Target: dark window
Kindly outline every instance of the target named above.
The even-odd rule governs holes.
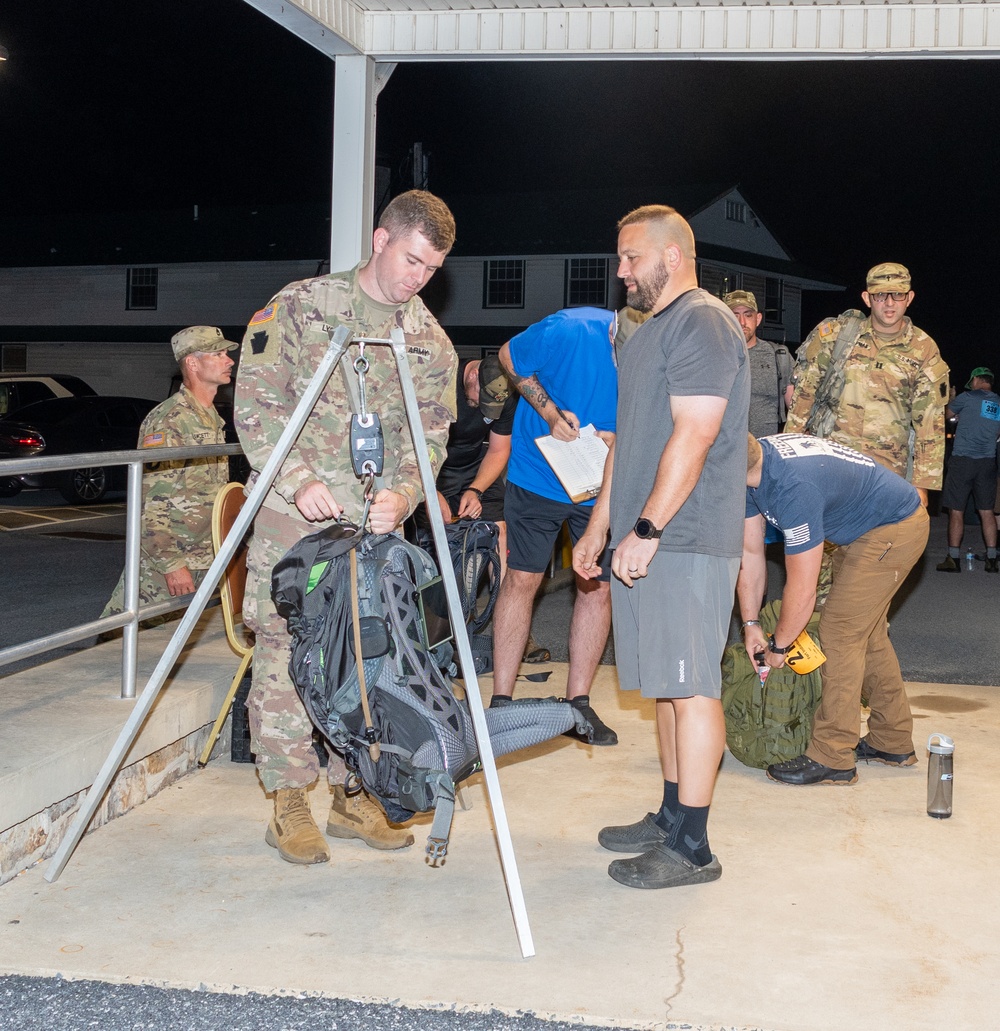
[[[0,349],[0,369],[9,372],[20,372],[27,371],[26,346],[17,344],[5,344]]]
[[[764,323],[772,325],[781,325],[783,321],[783,283],[780,279],[772,278],[765,278],[765,300]]]
[[[25,380],[14,385],[18,408],[24,407],[35,402],[49,399],[55,396],[52,390],[44,384],[35,381]]]
[[[587,306],[602,308],[607,306],[608,259],[604,258],[571,258],[566,261],[566,307]]]
[[[521,259],[500,259],[485,261],[484,266],[484,308],[524,308],[524,282],[525,262]]]
[[[158,275],[158,269],[154,267],[127,268],[127,292],[126,309],[131,310],[153,310],[157,309]]]

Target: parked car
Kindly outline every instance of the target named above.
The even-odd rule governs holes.
[[[147,399],[116,396],[56,397],[37,402],[18,411],[13,417],[0,420],[0,458],[54,456],[97,451],[131,450],[136,448],[141,422],[157,402]],[[68,503],[91,504],[101,500],[110,490],[124,489],[127,482],[127,466],[96,466],[69,471],[42,473],[0,479],[0,496],[13,497],[23,488],[57,488]]]
[[[0,372],[0,418],[5,418],[33,403],[51,398],[95,395],[96,391],[79,377],[62,374],[23,373]]]

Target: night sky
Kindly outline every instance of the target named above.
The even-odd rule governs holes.
[[[995,275],[993,235],[1000,215],[1000,193],[995,186],[1000,94],[997,61],[903,61],[722,62],[706,61],[399,64],[378,102],[378,161],[402,174],[410,144],[419,140],[430,155],[430,188],[438,193],[511,192],[511,218],[516,218],[516,192],[530,189],[628,184],[646,191],[647,201],[670,203],[671,183],[740,184],[757,213],[798,261],[852,287],[845,295],[808,295],[803,332],[822,317],[856,304],[867,267],[888,259],[910,266],[917,296],[911,314],[937,341],[962,384],[972,365],[999,362],[986,286]],[[37,210],[52,214],[236,203],[263,205],[329,198],[333,63],[239,0],[140,2],[133,0],[2,0],[0,40],[12,57],[0,70],[0,217]]]

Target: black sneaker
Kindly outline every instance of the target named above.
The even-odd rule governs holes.
[[[869,744],[867,738],[861,738],[855,751],[856,759],[868,762],[875,762],[894,767],[906,767],[916,765],[917,761],[915,752],[895,754],[886,752],[876,749]]]
[[[988,573],[996,573],[1000,572],[1000,566],[998,566],[998,558],[985,558],[984,571]]]
[[[613,730],[606,726],[589,704],[589,695],[564,700],[577,709],[590,724],[592,728],[590,735],[586,735],[575,728],[565,731],[565,735],[595,746],[612,746],[618,744],[617,734]]]
[[[804,754],[785,762],[768,766],[766,771],[769,778],[778,782],[791,785],[811,785],[816,784],[849,785],[858,781],[856,767],[845,770],[840,770],[827,767],[809,758]]]
[[[957,573],[961,571],[961,566],[958,560],[948,555],[943,561],[936,566],[937,571]]]

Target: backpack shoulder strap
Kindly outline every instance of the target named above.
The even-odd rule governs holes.
[[[812,408],[806,422],[805,431],[819,437],[826,437],[833,430],[837,407],[845,385],[844,370],[848,355],[860,336],[866,318],[860,310],[851,309],[838,316],[840,327],[836,340],[831,350],[829,362],[817,387]]]

